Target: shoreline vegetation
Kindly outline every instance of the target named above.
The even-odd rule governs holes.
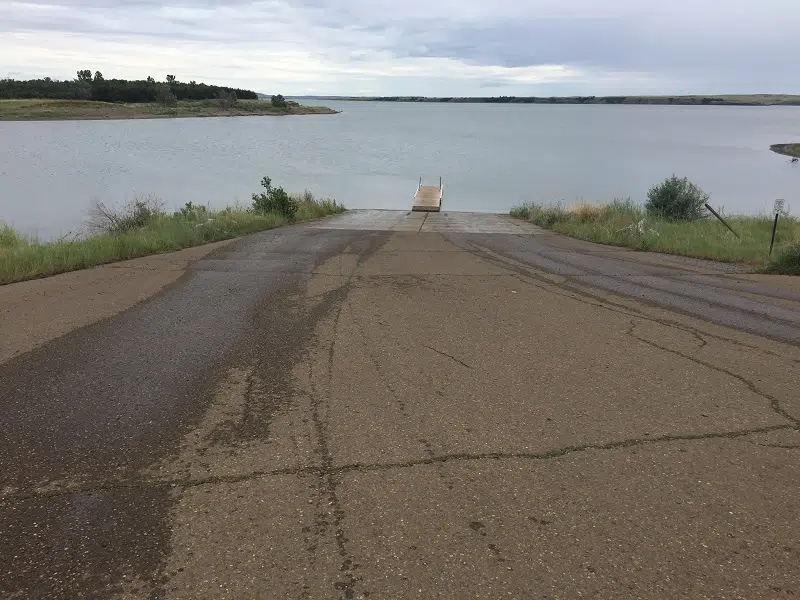
[[[772,216],[724,216],[725,220],[740,237],[738,238],[704,208],[696,210],[708,201],[708,195],[696,188],[698,202],[686,218],[676,217],[674,213],[660,212],[652,200],[654,186],[649,195],[648,204],[643,207],[629,200],[616,200],[606,205],[579,203],[568,206],[561,204],[546,206],[531,203],[513,208],[510,212],[511,216],[529,221],[544,228],[576,238],[602,244],[725,262],[745,263],[760,272],[791,275],[800,275],[800,219],[785,215],[780,216],[772,257],[769,252],[773,223]],[[667,202],[671,202],[676,196],[667,194]],[[673,177],[672,182],[688,182]]]
[[[97,101],[74,100],[26,99],[0,100],[0,121],[73,120],[105,120],[210,117],[311,115],[336,114],[339,112],[326,107],[305,106],[294,103],[281,107],[277,107],[267,100],[238,100],[234,106],[222,108],[217,100],[183,100],[171,105],[166,105],[155,103],[113,103]]]
[[[157,81],[152,77],[142,80],[107,79],[98,70],[93,74],[89,69],[77,71],[76,79],[60,81],[49,78],[29,80],[0,79],[0,120],[65,120],[122,119],[232,116],[334,114],[338,112],[325,107],[303,106],[278,94],[268,97],[251,90],[206,84],[194,81],[180,82],[175,75],[167,75],[164,82]]]
[[[778,154],[795,158],[800,158],[800,143],[790,143],[786,144],[775,144],[770,146],[770,150]]]
[[[120,209],[110,208],[99,202],[90,210],[85,234],[68,239],[46,242],[25,238],[0,221],[0,285],[40,278],[115,262],[178,250],[233,238],[290,224],[324,217],[344,212],[345,208],[334,200],[316,198],[308,190],[301,194],[288,194],[281,188],[272,188],[269,178],[262,180],[266,192],[254,194],[252,207],[230,206],[222,210],[215,210],[190,202],[171,215],[166,212],[162,201],[153,196],[137,199]]]
[[[800,106],[800,95],[752,94],[732,94],[726,95],[644,96],[581,96],[559,97],[518,97],[512,96],[490,97],[438,97],[404,96],[373,97],[337,96],[323,98],[330,100],[380,102],[420,102],[443,103],[491,103],[514,104],[614,104],[637,105],[688,105],[711,106],[772,106],[776,105],[793,106]]]

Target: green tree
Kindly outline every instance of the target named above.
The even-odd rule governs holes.
[[[158,84],[156,92],[156,101],[166,106],[174,106],[177,102],[177,97],[172,91],[169,85],[165,83],[160,83],[162,84]]]
[[[175,75],[169,74],[166,77],[166,82],[171,85],[177,83],[177,80]]]
[[[91,70],[81,70],[77,71],[77,81],[82,82],[88,83],[92,81],[92,75]]]
[[[271,97],[271,103],[274,107],[279,108],[284,108],[287,106],[287,102],[282,94],[278,94]]]
[[[237,103],[238,99],[235,91],[231,90],[226,90],[224,89],[219,91],[218,96],[218,103],[221,109],[225,110],[229,110],[233,108]]]
[[[102,74],[100,71],[96,71],[94,75],[94,80],[95,82],[99,82],[104,81],[104,79]]]

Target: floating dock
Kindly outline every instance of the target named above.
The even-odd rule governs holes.
[[[434,185],[423,185],[421,177],[420,181],[414,197],[412,208],[413,211],[430,212],[440,212],[443,191],[443,187],[441,177],[438,186]]]

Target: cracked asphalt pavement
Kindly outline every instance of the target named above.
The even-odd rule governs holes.
[[[252,235],[179,260],[166,256],[2,289],[4,349],[0,362],[0,598],[236,599],[311,598],[681,598],[770,599],[800,597],[800,288],[789,278],[754,276],[735,266],[605,247],[570,239],[503,216],[358,210],[338,217]],[[61,297],[70,297],[71,328],[65,325]],[[114,289],[142,295],[128,302]]]

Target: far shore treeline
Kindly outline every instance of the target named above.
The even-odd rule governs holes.
[[[333,96],[328,98],[334,100],[347,100],[393,102],[483,103],[516,104],[634,104],[731,106],[796,105],[800,105],[800,95],[759,94],[743,95],[734,95],[715,96],[603,96],[529,97],[506,96],[494,97],[432,97],[412,96],[356,97]]]
[[[80,70],[75,79],[62,81],[49,78],[30,80],[0,79],[0,99],[44,99],[67,100],[88,100],[108,102],[143,103],[157,102],[168,103],[180,100],[203,100],[229,97],[245,100],[257,100],[258,96],[257,92],[236,88],[224,87],[194,82],[181,82],[173,75],[167,75],[165,82],[158,82],[152,77],[142,80],[107,79],[98,71],[93,74],[90,70]]]

